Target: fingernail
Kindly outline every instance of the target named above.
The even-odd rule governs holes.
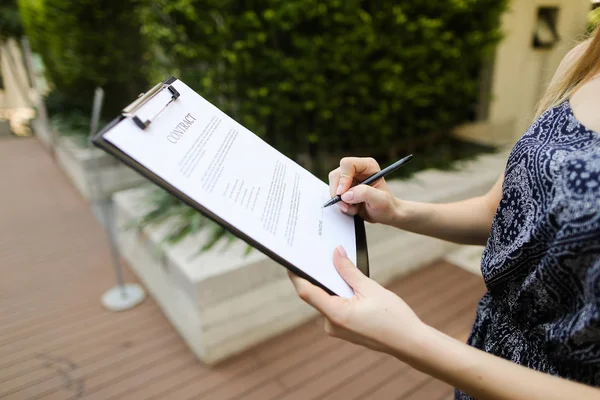
[[[341,196],[342,200],[347,201],[351,201],[353,199],[354,195],[352,191],[348,191]]]
[[[339,195],[342,193],[343,189],[343,188],[342,184],[340,184],[337,189],[336,194]]]
[[[349,208],[349,207],[346,203],[340,202],[337,203],[337,204],[342,211],[347,212],[348,212]]]
[[[335,249],[338,251],[339,255],[345,258],[347,258],[347,254],[343,246],[339,246]]]

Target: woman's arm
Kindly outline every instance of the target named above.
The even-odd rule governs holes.
[[[398,358],[411,364],[414,368],[446,382],[479,399],[490,399],[533,400],[574,399],[583,400],[600,398],[600,390],[591,387],[527,368],[476,349],[458,341],[430,327],[423,327],[411,350],[407,352],[405,344],[396,343],[397,349],[405,349],[398,354]]]
[[[458,202],[442,204],[421,203],[399,200],[395,210],[396,213],[392,225],[404,230],[462,244],[484,245],[487,241],[495,213],[501,199],[502,191],[503,176],[501,176],[487,194],[477,197]]]
[[[553,400],[574,399],[583,400],[600,398],[600,390],[523,367],[466,345],[424,324],[402,299],[362,274],[347,257],[341,248],[334,253],[334,264],[341,277],[353,288],[355,295],[350,299],[332,296],[307,281],[292,274],[290,276],[299,296],[323,314],[326,318],[325,330],[331,336],[343,339],[368,348],[390,354],[419,370],[442,380],[481,400],[492,399],[530,400],[535,399]]]

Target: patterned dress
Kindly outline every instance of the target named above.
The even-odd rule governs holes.
[[[580,124],[567,101],[543,114],[515,145],[508,159],[502,191],[502,198],[494,218],[490,236],[482,258],[481,268],[488,291],[479,302],[475,323],[467,343],[487,352],[533,369],[595,386],[600,386],[600,135]],[[455,399],[473,399],[457,389]]]

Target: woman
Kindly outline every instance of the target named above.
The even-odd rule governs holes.
[[[600,133],[600,27],[592,37],[572,50],[563,61],[540,104],[535,122],[513,148],[503,175],[485,196],[451,204],[425,204],[395,199],[382,179],[374,188],[362,185],[350,188],[353,181],[359,181],[380,169],[373,159],[345,158],[330,176],[331,194],[343,194],[340,206],[343,212],[353,215],[357,213],[369,222],[386,224],[410,231],[464,244],[487,244],[482,258],[482,271],[488,290],[480,302],[467,346],[424,324],[400,298],[360,273],[339,247],[334,253],[334,263],[340,274],[355,291],[353,299],[330,296],[321,289],[294,275],[290,277],[300,297],[326,316],[325,329],[329,335],[390,354],[418,369],[456,387],[456,399],[600,399],[600,310]]]

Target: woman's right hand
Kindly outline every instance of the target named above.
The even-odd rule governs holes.
[[[380,179],[372,185],[363,185],[353,186],[381,170],[377,162],[371,158],[344,157],[340,162],[340,167],[334,170],[329,174],[330,190],[331,197],[342,194],[342,201],[337,203],[343,212],[350,215],[358,215],[366,221],[373,223],[379,223],[391,225],[397,211],[399,200],[393,196],[384,178]]]

